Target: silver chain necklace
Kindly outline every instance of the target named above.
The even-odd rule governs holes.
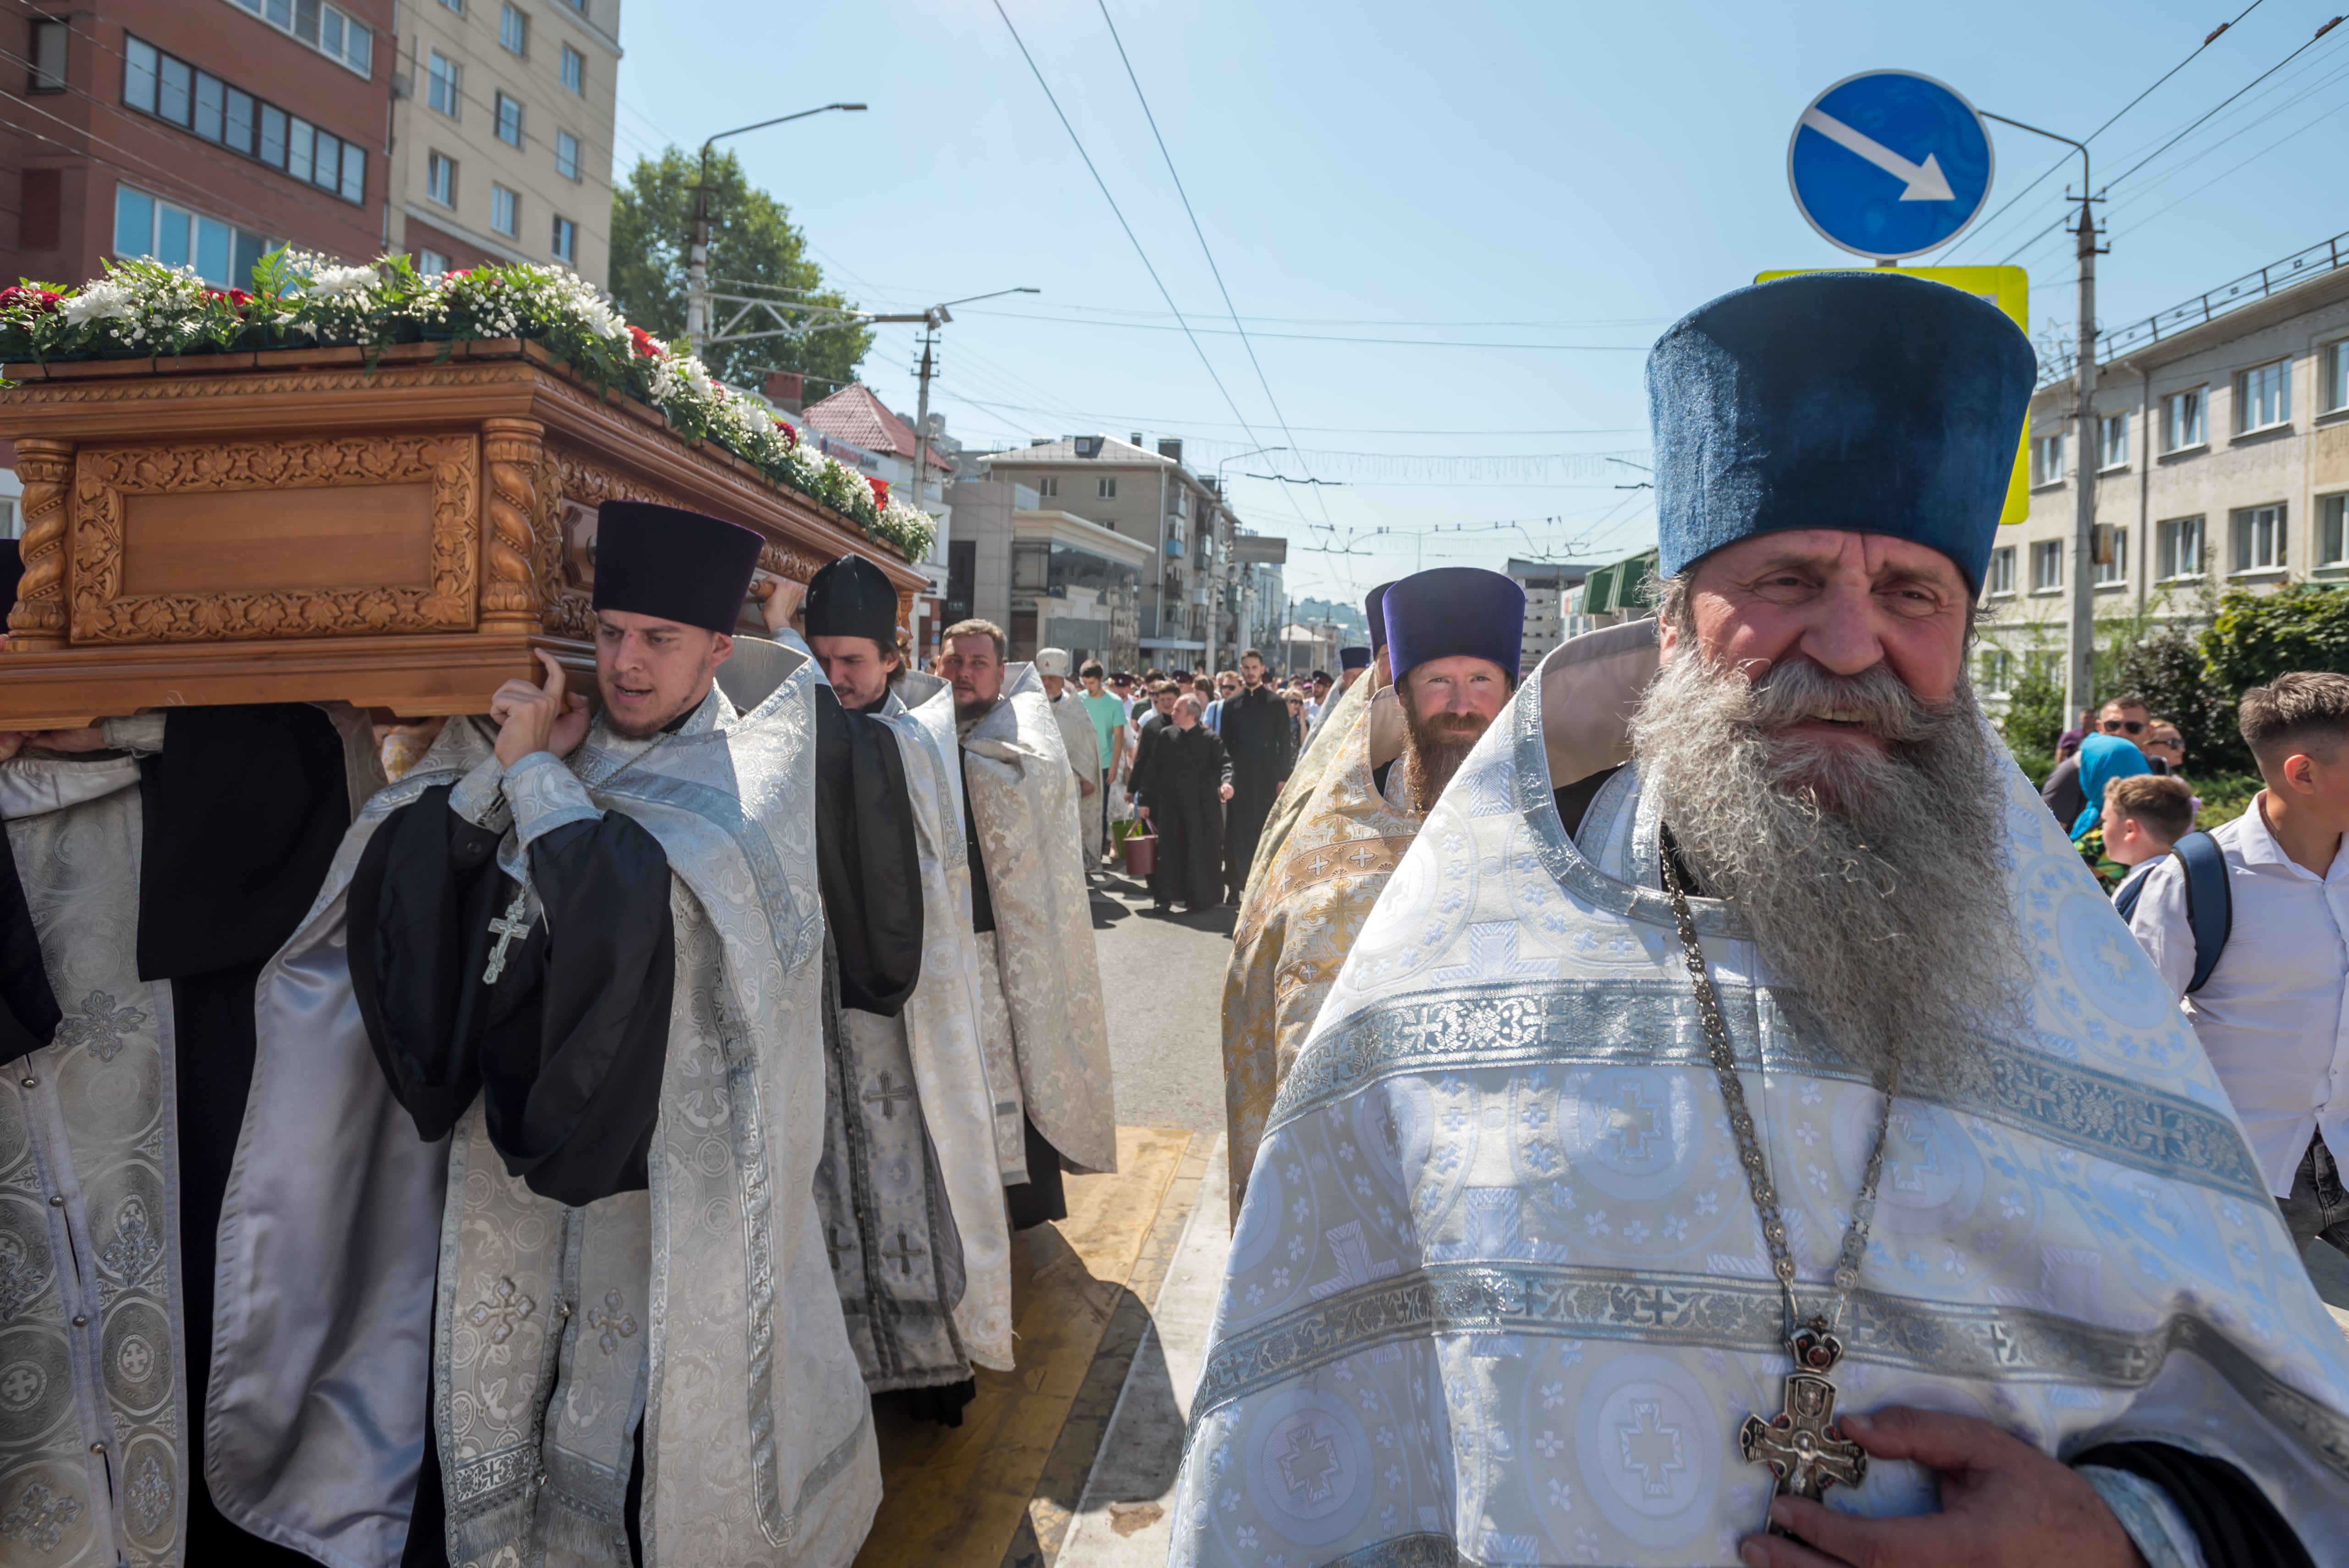
[[[1791,1494],[1819,1501],[1829,1485],[1858,1486],[1865,1478],[1868,1456],[1833,1424],[1837,1390],[1829,1375],[1845,1355],[1838,1330],[1857,1281],[1876,1203],[1891,1105],[1899,1091],[1899,1066],[1897,1057],[1854,1208],[1833,1274],[1835,1293],[1827,1308],[1804,1322],[1795,1292],[1795,1272],[1786,1231],[1680,876],[1668,841],[1658,856],[1714,1069],[1785,1309],[1785,1341],[1795,1368],[1787,1377],[1782,1414],[1766,1421],[1759,1414],[1748,1415],[1740,1431],[1740,1449],[1747,1462],[1768,1465],[1775,1480],[1774,1496]]]

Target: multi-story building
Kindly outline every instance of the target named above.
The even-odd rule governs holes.
[[[2206,615],[2218,590],[2266,591],[2295,580],[2349,583],[2349,234],[2106,336],[2112,356],[2098,370],[2096,449],[2082,463],[2068,366],[2052,366],[2030,406],[2031,509],[2026,521],[2002,531],[1986,574],[1978,685],[1996,701],[2032,658],[2059,659],[2069,623],[2077,484],[2095,485],[2095,532],[2090,572],[2098,617]]]
[[[355,260],[374,256],[384,245],[393,0],[120,0],[100,10],[5,2],[14,20],[0,32],[0,67],[16,74],[5,129],[14,201],[0,202],[0,273],[74,284],[97,274],[105,258],[152,257],[224,288],[249,284],[253,263],[279,243]]]
[[[1507,562],[1506,573],[1526,593],[1519,677],[1529,675],[1549,652],[1583,629],[1573,605],[1574,591],[1582,585],[1598,563],[1529,562],[1513,558]]]
[[[600,287],[608,278],[620,0],[406,0],[400,6],[392,112],[388,242],[429,273],[499,261],[552,263],[569,268]]]
[[[1150,451],[1138,432],[1128,442],[1100,435],[1073,436],[982,456],[978,462],[988,477],[1036,490],[1041,509],[1063,511],[1143,546],[1150,552],[1138,583],[1138,654],[1143,664],[1206,664],[1220,652],[1228,660],[1237,562],[1238,524],[1213,485],[1183,464],[1181,439],[1163,438]],[[950,562],[949,601],[957,598]]]
[[[1012,659],[1030,659],[1040,646],[1060,646],[1076,662],[1096,657],[1114,669],[1142,663],[1140,643],[1142,595],[1154,554],[1149,545],[1065,509],[1028,483],[991,477],[960,480],[945,488],[955,528],[948,546],[947,586],[941,611],[944,624],[976,616],[1005,628]]]

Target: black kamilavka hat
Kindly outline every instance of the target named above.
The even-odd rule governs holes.
[[[735,627],[757,564],[763,537],[750,529],[698,512],[646,502],[606,500],[598,509],[593,608],[647,615],[730,634]]]
[[[859,554],[850,553],[821,568],[811,579],[803,613],[806,631],[810,636],[854,635],[868,638],[885,649],[895,649],[897,628],[898,597],[896,588],[879,566]]]

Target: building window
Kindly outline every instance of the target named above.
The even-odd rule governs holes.
[[[2285,563],[2286,507],[2281,504],[2239,509],[2231,516],[2233,573],[2241,573],[2282,569]]]
[[[416,253],[417,272],[427,278],[445,274],[450,269],[450,259],[445,253],[427,248],[419,250]]]
[[[500,42],[503,47],[519,57],[526,57],[529,31],[529,17],[512,3],[502,4],[500,25]]]
[[[2336,494],[2320,498],[2319,565],[2329,566],[2349,565],[2349,494]]]
[[[2060,589],[2063,583],[2063,561],[2064,542],[2057,540],[2034,542],[2031,547],[2032,588],[2033,592],[2052,592]]]
[[[434,50],[428,55],[428,106],[453,120],[461,120],[462,88],[462,67]]]
[[[2106,470],[2126,468],[2129,462],[2129,414],[2126,411],[2100,418],[2100,469]]]
[[[1992,550],[1986,582],[1986,593],[1991,596],[2012,594],[2014,591],[2014,581],[2016,551],[2014,546],[2003,546]]]
[[[202,213],[197,213],[128,184],[118,184],[113,253],[119,258],[150,258],[172,268],[191,267],[207,283],[222,289],[250,280],[253,266],[279,242]]]
[[[551,253],[554,258],[575,267],[577,259],[577,232],[575,222],[558,214],[552,219]]]
[[[493,184],[492,201],[492,226],[497,232],[511,237],[519,237],[519,195],[501,185]]]
[[[2291,418],[2290,397],[2290,360],[2281,360],[2240,373],[2236,380],[2237,404],[2236,432],[2248,433],[2288,424]]]
[[[1056,499],[1059,495],[1058,476],[1045,476],[1039,480],[1037,488],[1040,499]]]
[[[36,19],[31,23],[28,89],[35,92],[61,92],[66,90],[67,51],[68,23],[60,20]]]
[[[2033,443],[2033,485],[2045,486],[2062,483],[2065,477],[2064,456],[2065,436],[2060,432],[2034,438]]]
[[[2349,407],[2349,338],[2329,345],[2323,354],[2323,405],[2325,412],[2337,412]]]
[[[498,138],[517,148],[523,147],[523,106],[517,100],[500,91],[494,96]]]
[[[132,36],[124,44],[124,104],[358,204],[365,199],[367,153],[363,148],[310,125]]]
[[[575,181],[579,179],[579,143],[576,137],[566,131],[557,130],[554,139],[554,160],[558,174],[566,179]]]
[[[2207,387],[2196,387],[2167,396],[2163,399],[2163,449],[2167,452],[2176,452],[2200,447],[2207,443],[2206,417]]]
[[[582,94],[584,90],[584,55],[566,43],[562,48],[560,67],[562,86],[574,94]]]
[[[2099,585],[2125,583],[2127,579],[2128,536],[2125,527],[2099,524],[2094,530],[2092,549],[2093,582]]]
[[[1983,692],[1998,695],[2009,694],[2013,684],[2013,660],[2010,652],[1993,648],[1983,648],[1978,655],[1978,686]]]
[[[426,193],[429,199],[444,206],[454,207],[457,166],[454,160],[434,150],[428,155],[427,167]]]
[[[2163,521],[2157,525],[2157,574],[2167,580],[2199,577],[2204,573],[2204,520],[2199,516]]]
[[[371,76],[372,32],[367,25],[332,5],[317,0],[231,0],[235,4],[279,30],[289,34],[363,77]],[[450,6],[461,13],[461,3]]]
[[[1105,500],[1112,500],[1116,498],[1117,490],[1117,480],[1113,477],[1102,477],[1097,480],[1097,499]]]
[[[461,16],[465,14],[465,0],[440,0],[444,7]]]

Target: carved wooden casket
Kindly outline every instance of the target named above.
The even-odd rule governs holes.
[[[0,435],[16,440],[24,496],[23,576],[0,663],[0,730],[69,727],[160,706],[339,699],[404,716],[483,712],[502,681],[542,674],[530,650],[543,646],[580,674],[590,673],[595,507],[612,498],[689,507],[757,529],[769,539],[761,572],[803,582],[823,562],[854,550],[879,562],[899,585],[901,624],[922,575],[852,521],[713,444],[684,440],[651,408],[579,379],[533,344],[512,341],[388,348],[370,369],[360,349],[318,349],[8,367],[16,388],[0,393]]]

